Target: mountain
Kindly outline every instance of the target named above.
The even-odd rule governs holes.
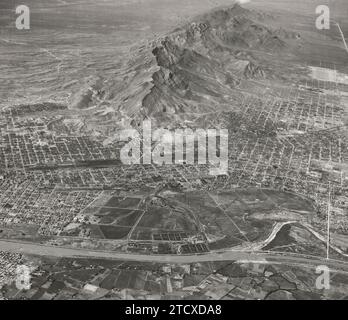
[[[175,126],[198,122],[200,126],[208,125],[201,120],[202,115],[221,111],[241,100],[242,96],[236,88],[245,80],[276,79],[280,76],[274,71],[271,64],[262,64],[266,55],[280,55],[291,50],[289,40],[297,39],[295,33],[283,29],[272,29],[270,25],[274,18],[270,15],[246,9],[237,4],[230,8],[219,9],[199,17],[159,39],[154,40],[132,51],[132,55],[116,73],[114,78],[104,79],[96,95],[92,88],[82,90],[86,96],[79,97],[74,105],[81,109],[86,100],[85,108],[95,106],[95,115],[103,125],[106,121],[114,124],[115,130],[124,124],[139,125],[142,119],[148,116],[162,125]],[[93,83],[101,83],[99,78]]]

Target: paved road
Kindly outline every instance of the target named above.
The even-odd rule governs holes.
[[[333,260],[328,260],[314,256],[296,255],[284,253],[256,252],[226,250],[219,252],[211,252],[200,255],[150,255],[122,253],[103,251],[90,250],[50,246],[42,245],[33,243],[4,240],[0,240],[0,251],[6,251],[27,254],[42,256],[62,257],[71,258],[96,258],[114,260],[136,261],[166,263],[189,263],[215,261],[245,261],[266,263],[266,260],[272,263],[307,266],[327,265],[329,267],[348,272],[348,262]]]
[[[341,28],[339,24],[340,23],[335,22],[339,30],[340,34],[341,35],[344,46],[348,54],[348,47],[346,42],[345,37]]]

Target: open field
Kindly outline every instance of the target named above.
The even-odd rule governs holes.
[[[136,227],[130,237],[135,240],[151,240],[180,242],[191,236],[203,237],[214,248],[220,248],[238,245],[247,242],[260,241],[268,236],[272,229],[274,222],[291,221],[310,222],[315,213],[312,201],[289,193],[264,189],[236,189],[231,191],[211,192],[198,192],[174,193],[168,197],[158,196],[147,200],[135,210],[106,207],[101,207],[96,215],[100,220],[99,227],[107,239],[120,239],[128,233],[131,227]],[[111,200],[108,200],[108,204],[115,204],[115,197]],[[124,203],[130,203],[130,200],[124,200]]]
[[[64,103],[74,103],[79,96],[78,92],[90,82],[97,81],[99,75],[112,77],[115,73],[125,62],[128,56],[129,49],[170,30],[190,17],[219,4],[228,4],[228,0],[218,0],[213,3],[208,0],[183,1],[153,0],[143,1],[121,0],[107,0],[100,3],[90,0],[79,1],[71,0],[64,1],[54,0],[45,1],[29,0],[24,3],[31,9],[31,31],[19,31],[15,29],[14,24],[16,17],[14,10],[17,5],[24,4],[20,1],[5,0],[0,3],[0,63],[2,67],[2,72],[0,78],[0,106],[25,102],[33,103],[52,100]]]

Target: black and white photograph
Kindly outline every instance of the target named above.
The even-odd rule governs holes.
[[[0,0],[0,300],[0,304],[15,300],[103,300],[115,306],[123,304],[116,319],[175,318],[201,315],[208,319],[226,317],[233,300],[310,300],[348,300],[348,0]]]

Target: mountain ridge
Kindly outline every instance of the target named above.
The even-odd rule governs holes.
[[[284,29],[280,30],[270,28],[266,23],[269,19],[274,19],[271,15],[246,9],[236,4],[230,8],[218,9],[200,16],[196,18],[191,22],[158,39],[155,39],[133,51],[131,57],[115,75],[115,79],[106,79],[98,89],[93,88],[98,95],[92,99],[90,90],[86,109],[94,105],[96,109],[94,115],[104,117],[99,121],[108,121],[116,123],[115,128],[118,129],[124,126],[139,126],[143,118],[150,118],[157,124],[176,127],[195,122],[201,114],[217,112],[227,105],[237,102],[239,98],[235,89],[242,81],[253,80],[274,79],[279,76],[268,66],[264,66],[258,59],[258,55],[273,55],[291,51],[286,38],[297,39],[297,34]]]

